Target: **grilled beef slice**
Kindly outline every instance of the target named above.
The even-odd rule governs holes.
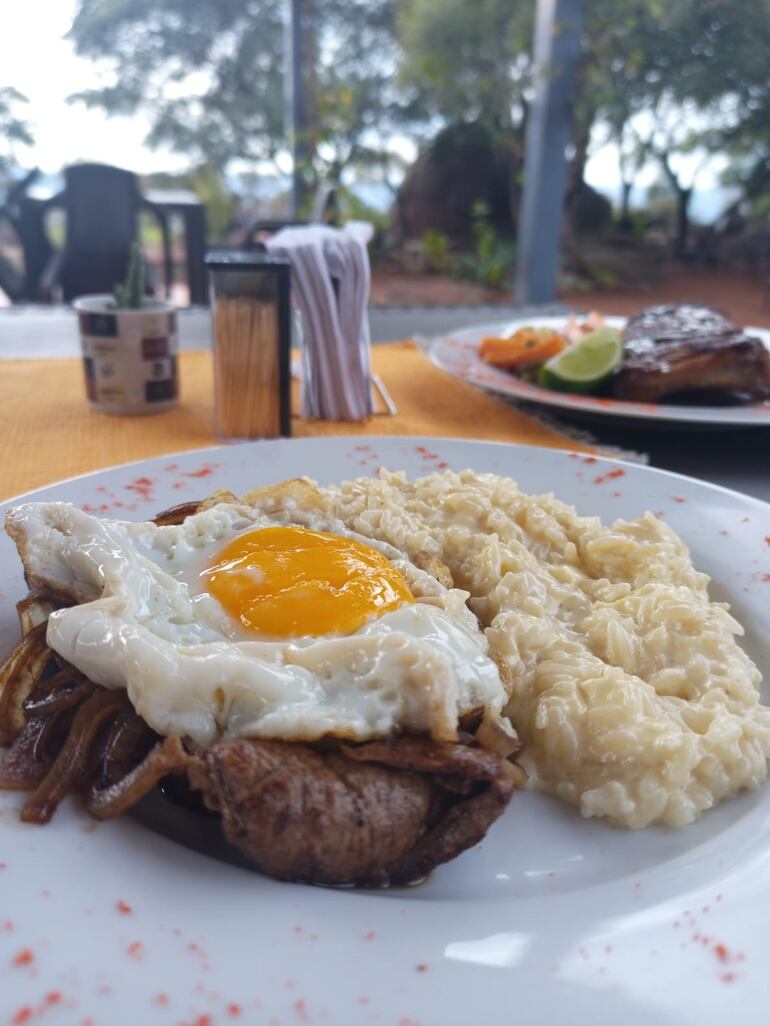
[[[704,306],[681,304],[653,306],[630,318],[624,331],[625,347],[623,361],[611,382],[611,391],[617,398],[651,402],[678,392],[741,392],[748,398],[762,399],[770,393],[770,353],[761,340],[744,333],[720,312]]]
[[[509,762],[471,743],[437,743],[426,739],[406,737],[356,746],[340,745],[328,752],[308,745],[271,740],[238,739],[220,742],[203,752],[190,772],[190,784],[202,791],[206,805],[221,815],[225,837],[263,871],[276,878],[331,885],[351,884],[375,886],[414,882],[480,840],[505,808],[515,787],[515,769]]]

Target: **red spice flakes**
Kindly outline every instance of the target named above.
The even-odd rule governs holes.
[[[29,965],[34,961],[35,957],[34,953],[30,948],[26,947],[20,950],[12,960],[12,965],[15,967],[21,967]]]
[[[133,910],[132,906],[122,899],[119,899],[116,904],[116,908],[120,913],[125,915],[132,914]]]
[[[155,483],[155,479],[147,477],[138,477],[123,487],[127,490],[134,492],[143,500],[148,501],[153,499],[152,487]]]
[[[729,983],[733,982],[737,978],[734,972],[729,971],[720,975],[720,979],[722,982]]]
[[[154,1003],[160,1006],[164,1006],[168,1005],[169,1001],[168,995],[164,992],[158,992],[154,997]]]
[[[167,472],[174,472],[178,470],[178,465],[173,463],[172,463],[165,466],[164,469]]]
[[[365,996],[363,996],[359,998],[359,1002],[358,1003],[362,1005],[366,1005],[369,1004],[369,998]]]
[[[594,464],[597,462],[597,458],[593,456],[587,456],[582,458],[582,462],[585,464]]]
[[[721,943],[714,944],[714,953],[719,960],[724,964],[730,961],[731,956],[727,947]]]
[[[760,575],[760,580],[763,582],[770,582],[770,573],[767,573]]]
[[[94,1020],[92,1016],[87,1016],[81,1020],[81,1026],[95,1026]]]
[[[141,941],[133,941],[128,945],[126,950],[129,957],[137,961],[142,961],[144,954],[144,947]]]
[[[428,971],[429,967],[427,964],[419,964],[415,967],[417,971],[423,973]]]
[[[376,935],[375,931],[371,930],[364,935],[363,940],[366,941],[371,941],[375,939]]]
[[[295,1001],[293,1006],[297,1019],[301,1022],[308,1022],[310,1021],[305,1001],[300,998]]]
[[[295,925],[293,928],[293,932],[296,934],[302,934],[304,930],[304,928],[300,925]]]
[[[616,468],[598,476],[594,480],[594,484],[601,484],[608,480],[613,480],[625,476],[626,472],[623,468]]]
[[[672,496],[672,501],[676,503],[682,504],[686,502],[686,498],[679,496]]]
[[[187,472],[185,476],[193,478],[204,478],[210,476],[218,466],[218,464],[204,464],[202,467],[195,471]]]
[[[235,1018],[239,1017],[242,1013],[242,1009],[241,1005],[235,1002],[232,1002],[227,1005],[227,1013],[231,1018]]]
[[[0,862],[0,870],[3,870],[7,868],[7,863],[5,862]]]
[[[22,1026],[30,1021],[34,1013],[32,1007],[28,1005],[25,1005],[18,1008],[12,1016],[11,1021],[12,1026]]]
[[[415,1020],[408,1017],[402,1017],[399,1021],[398,1026],[420,1026],[420,1024]]]
[[[6,932],[11,932],[15,929],[14,924],[11,920],[6,920],[3,924],[3,930]]]
[[[770,546],[770,535],[766,535],[764,538],[765,543],[769,546]]]

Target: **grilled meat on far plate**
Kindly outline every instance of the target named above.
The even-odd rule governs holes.
[[[651,306],[628,320],[624,333],[625,348],[623,361],[612,381],[612,394],[621,399],[654,402],[672,394],[684,392],[718,393],[735,392],[743,393],[745,398],[758,400],[770,396],[770,353],[760,338],[746,334],[723,314],[708,307],[689,304]]]

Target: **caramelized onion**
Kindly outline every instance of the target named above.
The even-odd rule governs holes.
[[[496,755],[506,758],[520,751],[522,746],[515,731],[510,722],[491,715],[485,715],[475,733],[476,740],[482,747]]]
[[[106,720],[113,716],[126,699],[124,692],[100,690],[81,705],[73,721],[65,742],[49,772],[25,804],[21,812],[21,819],[25,822],[43,824],[50,820],[58,805],[72,788],[81,780],[89,765],[91,748]]]
[[[29,594],[17,603],[16,607],[19,620],[22,638],[26,637],[34,628],[47,621],[49,615],[56,608],[54,604],[33,594]]]
[[[41,718],[33,718],[26,725],[11,747],[5,751],[0,759],[0,789],[15,790],[30,790],[38,786],[48,773],[52,760],[41,755],[44,748],[40,740],[45,737],[49,721]]]
[[[192,501],[175,506],[163,511],[153,518],[153,522],[158,526],[172,526],[180,524],[189,516],[195,514],[198,510],[200,505],[200,501]]]
[[[114,784],[101,790],[93,788],[88,797],[86,804],[88,811],[98,819],[112,818],[125,812],[151,791],[162,778],[171,774],[184,773],[190,760],[179,738],[167,737],[156,745],[142,761],[127,775]]]
[[[14,649],[0,671],[0,746],[9,746],[23,730],[27,720],[24,704],[33,689],[38,682],[51,657],[50,651],[46,645],[46,621],[35,626]]]

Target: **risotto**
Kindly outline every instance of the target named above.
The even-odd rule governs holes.
[[[432,474],[410,483],[402,473],[385,473],[323,490],[328,503],[349,529],[390,542],[414,559],[436,556],[450,567],[457,587],[463,588],[511,685],[508,714],[525,743],[530,784],[575,804],[584,816],[604,816],[616,825],[635,828],[651,824],[686,825],[717,802],[765,780],[770,749],[770,710],[759,702],[760,673],[734,639],[743,632],[724,604],[709,601],[707,575],[694,570],[687,548],[675,532],[651,514],[605,526],[596,517],[579,517],[574,509],[550,496],[528,496],[511,479],[469,472]]]

